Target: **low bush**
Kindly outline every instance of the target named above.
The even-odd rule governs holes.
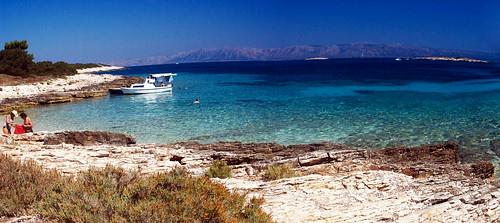
[[[21,163],[12,159],[6,155],[0,154],[0,216],[12,217],[18,214],[28,214],[33,208],[33,204],[45,197],[47,191],[53,190],[63,179],[56,171],[46,171],[32,161]]]
[[[232,174],[231,171],[232,170],[231,167],[229,167],[225,161],[219,160],[214,160],[209,168],[206,172],[205,175],[211,178],[230,178]]]
[[[59,62],[53,63],[49,61],[42,61],[44,62],[39,62],[35,63],[30,67],[29,71],[29,75],[34,76],[50,76],[59,77],[71,75],[75,74],[78,72],[71,65],[64,62]]]
[[[290,164],[274,164],[267,166],[267,167],[264,174],[264,179],[267,180],[275,180],[279,179],[292,177],[296,176],[296,174]]]
[[[80,69],[91,68],[103,66],[106,66],[106,64],[89,63],[76,63],[72,64],[67,64],[70,66],[74,69]]]
[[[14,216],[28,213],[40,215],[44,220],[58,222],[272,222],[271,217],[260,209],[263,200],[254,198],[247,200],[245,196],[229,191],[222,185],[213,182],[205,177],[193,177],[185,169],[175,169],[169,172],[146,176],[142,176],[136,172],[130,172],[110,166],[102,169],[92,169],[80,173],[74,178],[65,177],[53,171],[45,171],[39,166],[31,162],[21,163],[3,155],[0,158],[0,216]]]

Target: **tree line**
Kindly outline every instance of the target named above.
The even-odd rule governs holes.
[[[64,76],[76,74],[78,69],[94,67],[100,66],[100,64],[92,64],[94,63],[83,64],[79,63],[75,64],[70,64],[62,61],[56,62],[47,61],[35,62],[33,54],[28,52],[29,43],[25,40],[15,40],[4,44],[4,49],[0,51],[0,74],[6,74],[14,76],[26,77],[33,76]]]

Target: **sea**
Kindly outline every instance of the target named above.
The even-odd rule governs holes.
[[[250,62],[221,62],[170,64],[132,67],[105,73],[145,77],[148,73],[177,72],[172,93],[137,95],[114,95],[71,103],[36,107],[28,111],[35,123],[35,131],[82,130],[98,130],[127,133],[136,138],[139,143],[170,143],[188,141],[207,143],[220,141],[273,142],[284,144],[295,144],[325,142],[341,143],[364,148],[379,148],[393,146],[413,146],[452,140],[466,148],[494,155],[494,140],[500,140],[500,67],[498,63],[479,63],[423,60],[404,60],[398,61],[393,58],[375,59],[344,59]],[[194,98],[200,98],[200,104],[193,104]]]

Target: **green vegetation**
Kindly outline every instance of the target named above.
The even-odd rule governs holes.
[[[54,63],[49,61],[37,62],[33,62],[34,56],[27,51],[29,46],[26,40],[20,41],[5,42],[4,49],[0,51],[0,74],[8,74],[8,75],[25,77],[34,76],[65,76],[75,74],[77,73],[76,69],[88,68],[100,66],[99,64],[70,64],[63,62],[58,62]]]
[[[33,204],[37,201],[41,200],[45,195],[47,191],[51,191],[55,189],[56,185],[63,179],[60,175],[53,171],[44,171],[41,167],[30,161],[22,164],[13,160],[9,157],[5,155],[0,155],[0,216],[6,216],[10,217],[20,214],[27,214],[33,211]]]
[[[13,41],[5,43],[5,50],[7,50],[16,49],[27,50],[29,46],[27,41],[25,40],[19,41],[15,40],[17,41]]]
[[[0,73],[2,73],[17,76],[27,75],[34,64],[33,59],[33,55],[27,52],[28,45],[27,41],[15,41],[6,43],[4,49],[0,51]]]
[[[219,160],[214,160],[208,170],[206,171],[205,175],[211,178],[230,178],[232,174],[231,173],[231,167],[229,167],[225,161]]]
[[[264,179],[267,180],[275,180],[279,179],[293,177],[297,175],[291,166],[292,165],[286,164],[273,164],[268,166],[267,166],[266,170],[264,174]]]
[[[157,174],[150,176],[142,176],[136,172],[129,172],[111,166],[101,169],[93,169],[79,173],[75,178],[63,176],[54,171],[47,171],[32,162],[21,163],[5,155],[0,155],[0,216],[16,216],[25,214],[40,215],[44,220],[54,222],[205,222],[272,222],[271,217],[261,210],[262,199],[253,198],[248,201],[245,196],[227,190],[224,186],[214,183],[205,177],[193,177],[184,169],[176,169],[170,172]]]

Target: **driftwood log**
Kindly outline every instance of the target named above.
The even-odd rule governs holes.
[[[326,153],[327,157],[314,158],[310,158],[306,160],[301,161],[299,156],[297,158],[298,165],[302,167],[307,166],[311,166],[328,163],[335,162],[341,162],[347,160],[363,160],[367,158],[367,155],[365,151],[361,150],[346,150],[344,151],[331,151]]]
[[[305,162],[301,162],[299,157],[297,157],[297,161],[299,165],[299,166],[303,167],[304,166],[310,166],[322,164],[327,163],[329,163],[335,160],[331,157],[330,153],[327,153],[327,157],[323,157],[318,159],[313,159]]]

